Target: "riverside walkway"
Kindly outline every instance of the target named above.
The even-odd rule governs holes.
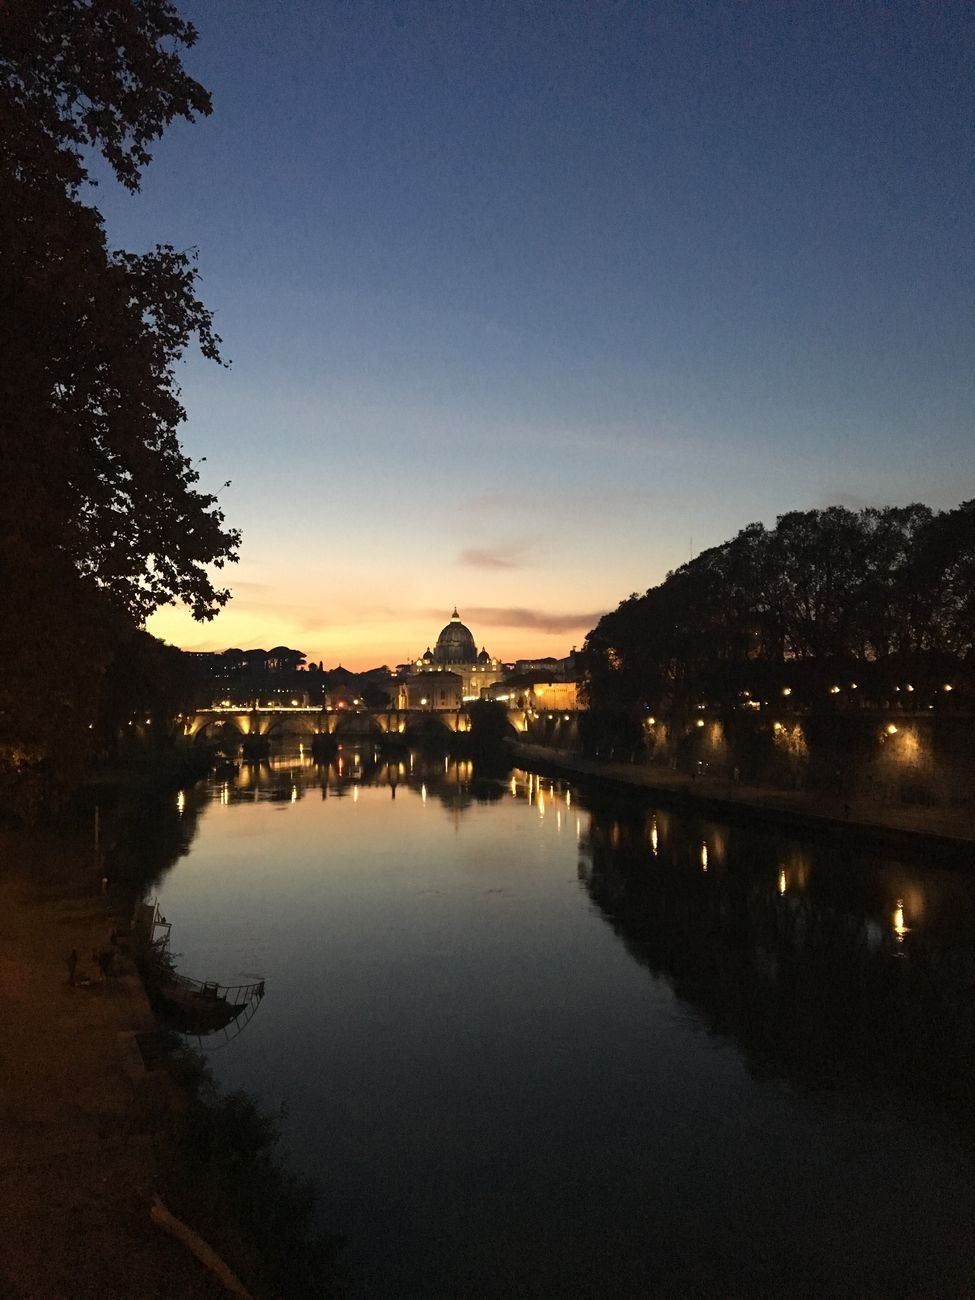
[[[947,806],[907,805],[860,797],[831,795],[822,791],[792,790],[734,782],[722,777],[703,775],[696,777],[664,767],[589,759],[579,754],[513,741],[509,747],[513,760],[532,766],[540,766],[574,776],[638,789],[676,803],[691,803],[706,806],[721,814],[737,817],[748,811],[761,820],[816,830],[853,832],[890,843],[896,839],[920,849],[925,844],[945,850],[957,849],[975,866],[975,804]]]
[[[91,954],[105,945],[110,931],[123,925],[132,907],[100,893],[89,853],[42,830],[18,831],[0,828],[0,1121],[4,1134],[0,1176],[0,1296],[45,1300],[135,1300],[179,1296],[183,1300],[215,1300],[228,1294],[184,1248],[151,1224],[147,1190],[163,1187],[176,1156],[164,1121],[165,1098],[150,1092],[154,1078],[139,1088],[129,1076],[119,1040],[156,1029],[141,983],[133,972],[104,978]],[[65,963],[71,950],[78,956],[77,969]]]

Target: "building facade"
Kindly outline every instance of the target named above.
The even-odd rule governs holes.
[[[427,674],[452,674],[461,682],[461,700],[465,703],[484,697],[491,686],[503,677],[503,668],[500,662],[488,654],[484,647],[478,652],[471,630],[462,622],[455,606],[450,622],[442,629],[432,650],[428,647],[426,651],[410,665],[412,678]],[[431,683],[428,699],[435,690],[435,685]]]

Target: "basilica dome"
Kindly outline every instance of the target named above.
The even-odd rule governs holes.
[[[458,664],[472,664],[476,661],[477,651],[473,636],[469,629],[461,621],[456,607],[450,621],[442,630],[437,640],[433,656],[436,663],[441,665]]]

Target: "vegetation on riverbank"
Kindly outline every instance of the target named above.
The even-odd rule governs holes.
[[[589,633],[583,654],[591,706],[610,712],[692,711],[700,705],[746,707],[772,701],[795,710],[834,708],[842,704],[886,706],[902,695],[914,708],[972,707],[975,695],[975,500],[939,513],[919,504],[854,512],[840,507],[783,514],[773,530],[753,523],[730,541],[706,550],[642,595],[630,595]]]
[[[180,53],[194,44],[197,34],[169,0],[39,5],[28,0],[0,4],[0,186],[5,197],[0,213],[0,442],[0,584],[6,603],[0,637],[0,805],[29,820],[58,802],[136,712],[151,725],[174,719],[182,666],[181,654],[140,630],[151,613],[165,603],[184,602],[199,619],[211,618],[230,596],[214,584],[214,570],[236,559],[239,535],[226,524],[216,495],[198,489],[199,474],[178,441],[185,416],[176,369],[193,341],[208,360],[221,361],[211,314],[197,296],[195,254],[162,244],[143,254],[110,248],[89,184],[97,154],[126,190],[136,192],[153,143],[175,119],[193,120],[210,112],[210,94],[184,70]],[[70,649],[62,664],[41,651],[48,645]]]
[[[140,802],[148,792],[123,789],[116,804],[103,806],[104,860],[93,852],[90,809],[74,807],[55,828],[0,827],[0,1011],[5,1037],[0,1060],[0,1085],[10,1126],[6,1166],[0,1173],[0,1215],[5,1246],[0,1273],[0,1293],[95,1297],[161,1293],[211,1300],[222,1292],[189,1253],[150,1224],[148,1196],[154,1191],[222,1256],[261,1300],[333,1294],[338,1244],[316,1230],[313,1189],[289,1172],[279,1138],[281,1119],[244,1094],[219,1092],[204,1062],[174,1036],[160,1035],[132,972],[125,925],[147,875],[155,877],[184,851],[192,834],[191,808],[179,814],[171,789],[157,791],[162,808],[173,809],[170,817],[145,816]],[[142,1044],[147,1076],[133,1085],[120,1066],[118,1035],[134,1033]],[[112,872],[107,893],[99,882],[103,868]],[[72,949],[77,955],[76,971],[66,962]]]
[[[167,1037],[164,1064],[188,1102],[169,1116],[174,1158],[161,1191],[170,1209],[187,1221],[260,1296],[314,1300],[338,1294],[336,1259],[343,1241],[320,1232],[315,1223],[315,1186],[294,1176],[280,1151],[284,1110],[272,1114],[244,1091],[221,1092],[205,1060],[173,1035]]]

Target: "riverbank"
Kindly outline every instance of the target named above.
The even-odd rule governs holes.
[[[732,820],[744,820],[813,833],[855,837],[882,849],[927,853],[975,865],[975,819],[969,806],[947,807],[895,804],[860,798],[833,796],[817,791],[796,791],[738,783],[705,775],[696,778],[661,766],[646,766],[589,759],[582,755],[519,742],[509,742],[510,757],[517,763],[656,797],[668,803],[694,805]]]
[[[140,886],[122,873],[106,891],[93,848],[83,850],[76,830],[0,828],[0,1116],[5,1138],[0,1169],[0,1295],[3,1300],[215,1300],[229,1292],[194,1256],[193,1231],[174,1241],[172,1220],[154,1199],[157,1195],[237,1273],[255,1296],[321,1297],[334,1293],[336,1242],[320,1236],[313,1223],[314,1193],[277,1159],[277,1119],[241,1092],[219,1093],[202,1059],[177,1048],[178,1040],[161,1033],[129,950],[129,923]]]
[[[211,1300],[227,1294],[179,1244],[164,1235],[150,1220],[148,1194],[163,1185],[174,1158],[170,1138],[160,1119],[167,1099],[133,1081],[127,1072],[119,1035],[154,1031],[155,1025],[140,982],[131,968],[105,978],[93,954],[109,949],[111,932],[127,923],[121,901],[101,893],[91,857],[51,832],[0,830],[0,1101],[4,1137],[0,1176],[0,1294],[13,1300],[97,1300],[179,1296],[192,1300]],[[72,984],[70,953],[78,954]]]

